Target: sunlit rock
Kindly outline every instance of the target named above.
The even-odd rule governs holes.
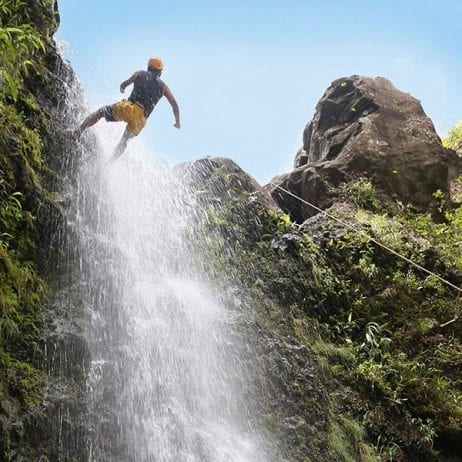
[[[448,172],[452,156],[442,145],[431,120],[427,117],[419,101],[410,95],[397,90],[388,79],[353,76],[334,81],[326,91],[317,105],[313,119],[306,127],[303,134],[303,145],[296,155],[293,172],[274,178],[272,182],[322,208],[330,206],[338,195],[338,188],[341,184],[360,177],[370,179],[380,192],[390,200],[412,205],[421,210],[429,208],[433,201],[432,195],[437,189],[448,194],[452,175]],[[289,211],[298,222],[317,212],[301,204],[270,183],[267,188],[283,209]]]

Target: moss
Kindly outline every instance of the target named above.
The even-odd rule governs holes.
[[[252,287],[257,279],[261,282],[261,287],[268,297],[274,297],[286,306],[295,304],[305,311],[328,311],[341,302],[338,298],[338,280],[332,271],[320,261],[319,250],[310,235],[299,233],[287,215],[264,207],[257,203],[249,203],[248,194],[228,189],[229,199],[221,202],[218,208],[215,204],[205,203],[209,208],[207,221],[205,225],[213,266],[221,268],[230,267],[238,268],[240,282]],[[224,252],[223,245],[224,241],[227,247]]]
[[[355,462],[355,456],[353,452],[353,448],[345,433],[343,428],[338,424],[332,420],[329,430],[329,443],[331,447],[334,451],[338,459],[344,462]]]
[[[451,128],[446,136],[442,138],[443,145],[447,148],[451,149],[456,150],[460,148],[462,144],[462,121],[460,121]]]
[[[344,342],[355,352],[350,377],[343,375],[345,382],[370,395],[370,408],[379,406],[388,420],[386,433],[381,421],[370,421],[371,433],[381,438],[384,446],[402,454],[403,459],[417,457],[433,460],[436,453],[434,449],[436,435],[448,432],[455,425],[461,427],[461,377],[458,371],[461,346],[457,323],[448,329],[440,328],[460,310],[460,302],[449,289],[436,278],[423,273],[365,239],[361,233],[351,233],[348,229],[341,234],[336,230],[336,238],[328,242],[329,253],[325,255],[338,272],[348,278],[349,291],[343,294],[351,300],[351,309],[347,322],[332,318],[329,323],[338,343]],[[456,225],[453,221],[459,210],[448,211],[450,218],[446,223],[438,225],[431,218],[406,211],[405,215],[391,217],[372,214],[362,209],[356,216],[372,236],[409,258],[449,279],[448,272],[455,270],[454,257],[448,251],[452,243],[458,245],[458,231],[442,232],[437,227],[448,229]],[[416,233],[420,230],[427,230],[425,237]],[[338,359],[331,355],[330,363],[335,364]]]
[[[344,462],[378,462],[380,459],[375,448],[365,442],[366,435],[364,426],[359,423],[348,416],[340,414],[341,415],[332,415],[329,430],[328,438],[329,444],[336,455],[336,460]]]
[[[337,398],[332,395],[331,406],[340,406],[330,415],[329,444],[342,460],[436,460],[439,449],[451,454],[451,449],[442,446],[443,435],[460,434],[462,378],[460,374],[461,331],[457,316],[462,308],[460,299],[438,279],[423,272],[369,240],[371,236],[408,258],[459,284],[462,280],[460,262],[461,208],[447,210],[444,201],[440,205],[440,212],[445,218],[444,222],[435,222],[431,215],[420,214],[395,206],[386,213],[366,179],[350,187],[350,205],[337,211],[338,217],[365,230],[356,232],[324,219],[299,229],[283,214],[248,200],[248,195],[229,184],[221,172],[216,172],[216,180],[223,185],[226,195],[212,189],[205,205],[213,209],[211,224],[207,229],[213,266],[244,282],[259,307],[264,307],[268,298],[279,307],[261,311],[270,330],[284,325],[284,333],[295,338],[317,357],[319,380],[330,382]],[[312,403],[306,406],[316,411]]]
[[[340,346],[320,339],[312,345],[313,350],[320,356],[328,359],[330,363],[333,363],[347,366],[353,362],[354,358],[354,354],[352,349],[348,346]]]
[[[55,23],[49,0],[27,3],[18,0],[3,4],[0,25],[0,41],[2,45],[2,75],[4,83],[0,91],[0,352],[0,402],[10,404],[0,407],[0,418],[3,423],[0,432],[0,454],[8,460],[24,443],[26,436],[23,430],[18,431],[39,407],[43,404],[44,376],[41,369],[42,355],[40,344],[43,328],[44,311],[50,288],[37,271],[38,253],[38,235],[36,227],[36,215],[47,194],[42,178],[44,164],[42,138],[31,122],[41,120],[44,116],[34,95],[27,89],[33,77],[45,71],[45,60]]]
[[[344,188],[344,192],[351,202],[357,206],[369,210],[374,211],[378,211],[381,207],[380,202],[377,197],[377,194],[373,185],[371,181],[365,178],[360,178],[356,180],[346,184]]]

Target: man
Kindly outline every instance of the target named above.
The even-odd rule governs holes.
[[[82,132],[97,122],[103,117],[109,122],[118,121],[125,121],[127,125],[121,139],[115,149],[114,154],[111,160],[117,159],[124,151],[130,138],[139,134],[146,124],[147,119],[160,99],[165,96],[171,105],[175,119],[174,127],[178,129],[181,127],[180,122],[180,115],[178,105],[170,89],[160,78],[164,66],[162,62],[159,58],[151,58],[148,62],[148,66],[147,71],[137,71],[128,79],[121,83],[120,90],[123,94],[127,86],[133,84],[133,89],[128,99],[120,101],[112,105],[102,107],[89,115],[80,125],[75,131],[76,135],[80,136]]]

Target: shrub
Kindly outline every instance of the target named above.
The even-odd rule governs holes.
[[[451,128],[446,136],[442,138],[442,142],[445,147],[456,150],[462,148],[462,121],[460,121]]]

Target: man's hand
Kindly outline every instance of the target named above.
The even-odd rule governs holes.
[[[180,129],[181,127],[180,123],[178,120],[174,125],[175,128]]]

